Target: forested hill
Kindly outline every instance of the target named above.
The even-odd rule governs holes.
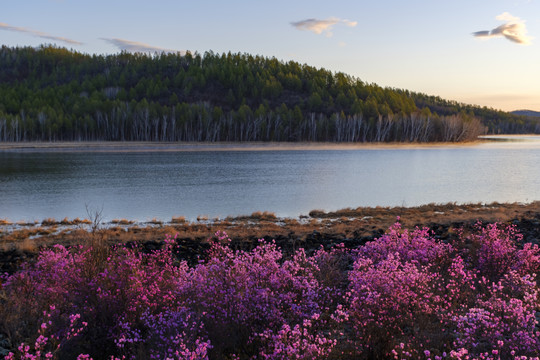
[[[413,142],[470,140],[483,133],[540,132],[537,120],[504,112],[462,104],[404,90],[385,88],[342,74],[297,63],[243,54],[157,54],[151,55],[122,53],[115,55],[89,55],[50,46],[14,48],[3,46],[0,51],[0,141],[78,141],[82,140],[205,141],[323,141],[346,142],[369,141],[400,141]]]

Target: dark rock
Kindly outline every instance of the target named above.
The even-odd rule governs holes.
[[[5,336],[6,335],[0,334],[0,357],[5,357],[10,353],[10,349],[12,349],[12,345],[10,339]]]

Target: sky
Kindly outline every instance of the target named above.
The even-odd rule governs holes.
[[[246,53],[290,61],[351,75],[365,82],[438,96],[446,99],[508,111],[521,109],[540,110],[540,0],[349,0],[191,0],[107,0],[0,0],[0,44],[8,46],[38,46],[42,44],[53,44],[87,54],[114,54],[123,50],[134,52],[174,51]]]

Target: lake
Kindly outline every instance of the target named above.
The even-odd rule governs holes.
[[[492,137],[490,141],[465,145],[324,147],[315,145],[293,148],[245,146],[241,148],[216,146],[201,150],[171,146],[162,148],[110,149],[93,150],[12,148],[0,148],[0,217],[14,221],[87,217],[86,206],[91,210],[101,210],[105,221],[120,218],[143,221],[155,218],[168,221],[174,216],[184,216],[191,221],[202,215],[211,218],[250,214],[256,211],[270,211],[282,217],[297,217],[315,209],[330,211],[348,207],[371,206],[413,206],[430,203],[525,202],[540,200],[540,136],[522,136],[518,137]]]

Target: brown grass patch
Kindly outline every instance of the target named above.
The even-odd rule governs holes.
[[[412,229],[416,226],[422,227],[426,226],[435,231],[441,239],[456,237],[456,230],[463,227],[467,229],[478,220],[490,222],[516,223],[524,235],[526,241],[538,242],[540,230],[540,202],[528,204],[468,204],[464,205],[448,204],[430,204],[413,208],[399,207],[392,208],[384,207],[345,209],[334,212],[325,213],[321,210],[314,210],[309,214],[318,216],[300,220],[293,218],[273,218],[274,213],[256,212],[251,216],[229,217],[206,222],[208,218],[200,215],[197,222],[182,222],[183,217],[165,224],[159,220],[155,219],[141,227],[136,224],[101,229],[97,227],[88,229],[73,224],[58,234],[56,227],[36,226],[21,226],[0,235],[3,248],[17,246],[32,237],[24,247],[31,249],[33,243],[44,247],[56,244],[70,245],[94,243],[111,245],[132,242],[159,241],[164,239],[167,234],[178,236],[179,241],[187,240],[204,243],[219,230],[225,230],[236,243],[249,244],[256,244],[256,240],[261,238],[274,239],[282,246],[289,244],[318,248],[321,244],[325,246],[341,242],[348,244],[359,244],[381,236],[396,220],[400,215],[402,227]]]
[[[183,224],[187,222],[185,216],[173,216],[171,220],[171,223],[176,224]]]
[[[66,217],[58,223],[61,225],[74,225],[74,221],[70,220]]]
[[[134,224],[134,221],[132,221],[125,219],[114,219],[110,222],[113,224],[125,225],[129,225]]]
[[[23,226],[33,226],[39,224],[39,221],[30,222],[24,221],[18,221],[17,220],[16,225]]]
[[[164,226],[161,230],[164,234],[173,236],[173,237],[175,236],[177,232],[177,228],[173,226]]]
[[[35,240],[29,238],[25,238],[25,239],[19,242],[15,243],[15,245],[16,249],[22,252],[28,252],[33,253],[38,251],[38,247]]]
[[[35,228],[22,228],[24,229],[19,229],[15,230],[9,234],[7,234],[4,238],[4,240],[9,241],[20,241],[35,235],[37,234],[37,229]]]
[[[85,224],[87,225],[92,224],[92,221],[88,219],[81,219],[77,217],[73,220],[73,224],[77,225],[81,224]]]
[[[256,211],[258,212],[253,212],[250,217],[253,219],[271,221],[275,221],[277,218],[275,214],[276,213],[266,211],[262,212],[260,211]]]
[[[58,224],[58,222],[53,218],[46,218],[48,219],[44,219],[41,223],[42,226],[50,226]]]
[[[164,222],[156,218],[154,218],[146,223],[149,223],[147,224],[158,225],[162,225],[163,223]]]
[[[315,218],[320,218],[324,217],[327,213],[323,210],[319,209],[316,209],[309,212],[309,216]]]
[[[283,220],[284,224],[288,226],[295,226],[300,225],[299,221],[297,219],[291,218],[287,218]]]
[[[56,226],[52,226],[50,227],[38,227],[36,230],[37,235],[48,235],[53,233],[57,231],[57,227]]]
[[[227,219],[222,219],[224,220],[219,220],[214,223],[214,226],[224,228],[226,228],[234,226],[234,223],[231,221]]]

